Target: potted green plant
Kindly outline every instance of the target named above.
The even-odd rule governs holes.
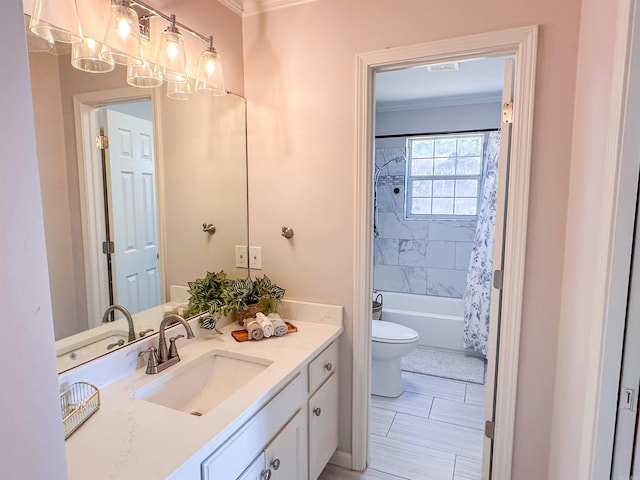
[[[271,281],[267,275],[253,279],[249,278],[235,280],[230,287],[225,290],[223,294],[223,299],[224,305],[222,309],[225,315],[229,315],[234,314],[238,323],[242,324],[245,318],[252,317],[259,312],[267,314],[276,312],[278,304],[284,295],[285,290]]]
[[[198,320],[200,326],[205,329],[216,330],[216,324],[219,319],[224,313],[224,294],[234,282],[226,277],[228,275],[222,270],[218,272],[207,272],[205,277],[188,283],[190,296],[188,307],[186,314],[187,318],[207,312],[207,315],[201,316]]]

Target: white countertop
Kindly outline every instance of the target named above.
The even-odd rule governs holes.
[[[236,323],[222,328],[223,336],[202,336],[179,347],[181,362],[156,375],[146,375],[143,367],[101,390],[101,408],[65,442],[69,479],[159,479],[169,477],[187,461],[200,462],[208,456],[294,377],[301,367],[339,336],[343,329],[341,325],[292,320],[299,330],[283,337],[266,339],[258,342],[236,342],[229,333],[239,327]],[[208,413],[200,417],[193,416],[133,397],[132,393],[147,384],[178,370],[210,351],[217,349],[245,354],[273,361],[266,369]],[[130,356],[138,351],[131,350]]]

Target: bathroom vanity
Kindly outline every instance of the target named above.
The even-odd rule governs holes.
[[[338,405],[338,356],[337,339],[342,331],[342,307],[284,301],[282,316],[291,320],[298,328],[297,332],[256,342],[236,342],[229,333],[239,326],[231,323],[222,329],[224,335],[211,335],[194,327],[196,338],[178,345],[181,362],[156,375],[147,375],[138,354],[157,342],[157,336],[142,341],[60,376],[61,386],[80,380],[96,383],[101,390],[101,407],[65,444],[69,479],[130,478],[217,479],[286,480],[316,479],[337,447]],[[183,327],[177,326],[167,331],[167,337],[182,333]]]

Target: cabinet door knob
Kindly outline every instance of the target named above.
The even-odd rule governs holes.
[[[316,416],[320,416],[321,414],[321,408],[319,407],[317,407],[313,409],[313,412]]]
[[[263,480],[270,480],[272,474],[270,469],[268,470],[263,470],[260,475],[260,479]]]
[[[280,466],[281,461],[277,458],[271,462],[271,466],[274,470],[278,470]]]
[[[332,370],[333,366],[331,362],[329,362],[325,364],[325,368],[329,373]]]

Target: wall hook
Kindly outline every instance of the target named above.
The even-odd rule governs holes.
[[[216,232],[216,228],[213,224],[207,223],[203,223],[202,228],[203,226],[203,232],[205,232],[211,235],[212,235]]]
[[[289,239],[293,238],[294,234],[294,233],[293,229],[287,226],[283,226],[281,230],[281,235],[288,239]]]

